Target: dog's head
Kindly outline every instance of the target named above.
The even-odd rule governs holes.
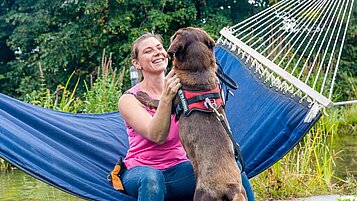
[[[215,69],[216,68],[213,49],[215,45],[215,41],[203,30],[199,28],[188,27],[180,29],[171,37],[171,43],[169,48],[167,52],[173,60],[174,67],[180,70],[198,71],[207,70],[211,68]]]

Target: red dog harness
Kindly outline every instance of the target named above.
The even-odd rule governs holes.
[[[234,148],[234,153],[236,161],[240,160],[242,167],[242,171],[243,173],[245,168],[244,165],[244,161],[240,152],[240,148],[238,144],[237,144],[229,127],[224,120],[224,116],[219,113],[217,109],[224,105],[223,99],[221,97],[221,92],[219,87],[215,88],[216,89],[205,91],[193,91],[185,90],[181,88],[178,90],[179,104],[175,107],[176,119],[177,121],[183,111],[186,117],[190,115],[192,111],[208,112],[216,114],[218,119],[221,123],[227,133],[233,144]]]
[[[212,105],[217,109],[223,105],[223,101],[221,97],[221,92],[219,87],[215,88],[216,89],[205,91],[192,91],[180,88],[178,91],[178,96],[180,101],[176,108],[176,115],[178,119],[182,112],[184,112],[185,116],[189,116],[193,110],[194,111],[209,112],[214,112],[214,108],[213,110],[207,103],[208,100],[211,104],[209,105]]]

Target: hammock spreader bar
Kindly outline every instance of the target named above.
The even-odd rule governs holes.
[[[248,46],[238,39],[233,36],[227,28],[225,28],[220,31],[220,34],[226,39],[228,39],[228,44],[230,42],[234,43],[228,45],[232,46],[238,46],[235,48],[239,48],[243,55],[247,55],[247,58],[252,59],[256,59],[261,64],[255,64],[258,65],[262,65],[267,67],[282,78],[283,79],[292,84],[297,88],[311,97],[321,104],[325,107],[329,107],[328,108],[332,106],[332,101],[330,100],[318,93],[310,87],[282,69],[274,63],[257,52],[253,49]],[[224,44],[227,43],[226,41],[219,41]]]

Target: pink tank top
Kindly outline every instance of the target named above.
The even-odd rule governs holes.
[[[150,141],[137,132],[125,121],[126,126],[129,139],[129,149],[126,156],[124,160],[125,165],[129,169],[136,166],[149,166],[160,170],[168,168],[173,166],[177,164],[188,160],[186,153],[180,141],[179,136],[179,128],[178,121],[175,121],[175,115],[171,115],[171,123],[169,133],[165,143],[160,145]],[[136,85],[128,91],[135,93],[140,90],[139,85]],[[153,116],[157,109],[148,108],[147,106],[146,110]]]

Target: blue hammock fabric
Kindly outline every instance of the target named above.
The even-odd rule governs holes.
[[[106,179],[107,174],[112,170],[119,156],[125,157],[128,147],[128,141],[125,127],[120,113],[116,112],[100,114],[75,114],[56,111],[35,106],[16,100],[0,93],[0,156],[14,165],[31,175],[58,188],[83,198],[97,200],[111,200],[134,201],[134,198],[113,189],[108,183]],[[251,72],[225,47],[217,46],[215,50],[216,58],[220,63],[224,71],[238,83],[239,89],[234,92],[234,96],[230,96],[226,108],[227,116],[236,141],[240,144],[245,163],[245,171],[249,178],[253,177],[271,166],[293,148],[319,118],[321,113],[311,123],[304,123],[303,120],[309,110],[306,103],[301,104],[264,84]]]
[[[298,103],[302,99],[297,96],[292,99],[290,93],[283,94],[282,92],[276,90],[276,87],[271,87],[269,82],[263,84],[264,78],[259,78],[259,74],[253,72],[255,69],[250,70],[235,54],[230,52],[229,48],[224,46],[218,46],[215,50],[216,59],[221,65],[226,73],[233,78],[237,82],[239,89],[234,92],[234,96],[230,96],[227,102],[226,111],[231,128],[236,140],[240,145],[242,154],[245,161],[245,168],[248,178],[254,177],[272,165],[280,159],[300,141],[321,116],[321,112],[309,123],[305,123],[304,120],[309,111],[308,102]]]

